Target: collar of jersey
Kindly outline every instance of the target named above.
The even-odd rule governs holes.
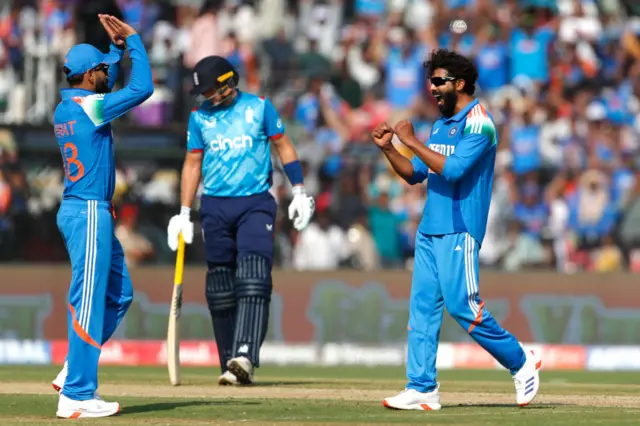
[[[458,122],[464,119],[472,108],[479,103],[478,99],[475,99],[471,102],[464,108],[458,113],[452,117],[446,120],[446,122],[454,122],[452,121]]]
[[[72,88],[63,88],[65,89],[61,89],[61,96],[63,100],[70,99],[77,96],[86,96],[95,95],[96,93],[92,91],[84,89]]]

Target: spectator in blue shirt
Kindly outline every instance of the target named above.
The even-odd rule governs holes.
[[[580,178],[579,187],[574,195],[568,200],[569,210],[569,227],[578,237],[580,249],[588,249],[598,247],[605,236],[611,233],[614,227],[618,212],[616,207],[613,203],[610,185],[606,176],[598,170],[588,170]]]
[[[508,47],[506,43],[499,38],[499,28],[492,26],[488,29],[489,33],[489,37],[486,43],[479,47],[476,57],[476,61],[479,73],[478,84],[482,91],[489,94],[504,86],[508,83]]]
[[[386,86],[386,91],[387,99],[394,110],[401,110],[410,108],[415,101],[417,97],[421,95],[423,89],[424,75],[423,64],[425,57],[425,48],[415,40],[413,32],[406,29],[396,28],[392,35],[397,38],[394,43],[389,52],[385,66]]]
[[[548,207],[541,198],[540,194],[540,190],[537,184],[528,181],[522,188],[522,202],[517,203],[514,209],[514,216],[523,226],[523,232],[539,241],[548,219],[549,213]]]
[[[511,150],[513,158],[512,169],[516,175],[523,175],[540,168],[541,164],[540,145],[540,137],[541,127],[537,124],[533,122],[532,112],[532,106],[527,106],[523,112],[523,120],[521,124],[513,124],[510,129],[510,136]]]
[[[515,28],[511,34],[510,43],[510,77],[512,82],[519,77],[527,77],[539,83],[547,83],[549,80],[549,62],[548,58],[550,45],[556,34],[549,28],[545,27],[535,28],[533,22],[527,22],[522,28]],[[525,19],[532,20],[532,18],[526,18]]]

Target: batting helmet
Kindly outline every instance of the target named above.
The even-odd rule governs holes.
[[[223,91],[229,88],[234,88],[238,85],[239,77],[237,71],[227,59],[219,56],[208,56],[199,61],[194,67],[192,76],[194,85],[190,93],[193,95],[200,95],[212,89],[219,91]]]

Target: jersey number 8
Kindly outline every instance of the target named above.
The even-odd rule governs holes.
[[[63,166],[67,177],[71,182],[75,182],[83,176],[85,171],[82,163],[77,159],[78,151],[76,145],[70,142],[66,142],[61,151],[63,159]],[[76,171],[75,175],[71,175],[70,165],[76,165]]]

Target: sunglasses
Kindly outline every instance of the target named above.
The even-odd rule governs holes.
[[[444,85],[448,82],[457,80],[457,78],[448,76],[446,77],[431,77],[430,80],[431,84],[437,87]]]
[[[101,71],[107,73],[108,73],[109,67],[109,65],[105,64],[99,64],[99,65],[93,68],[92,71],[97,72]]]

